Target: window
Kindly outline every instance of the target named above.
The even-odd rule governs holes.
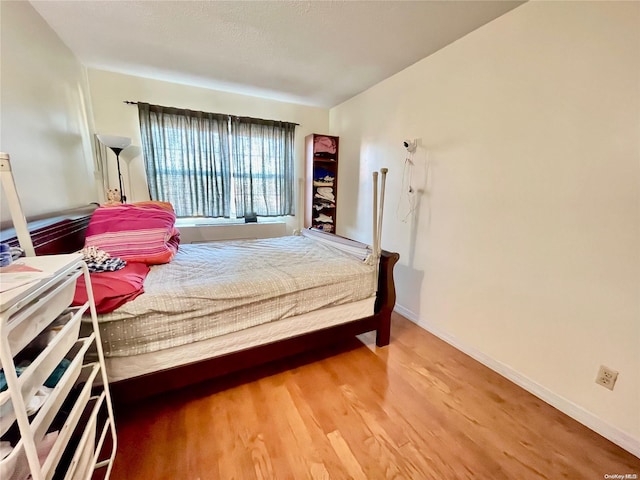
[[[260,216],[274,216],[293,215],[295,203],[294,191],[293,152],[295,124],[291,123],[193,111],[138,103],[139,116],[145,165],[151,198],[172,203],[178,217],[242,217],[247,213],[253,212]]]

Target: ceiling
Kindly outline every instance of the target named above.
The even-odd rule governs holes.
[[[260,1],[32,1],[33,6],[83,64],[88,67],[314,106],[331,107],[343,102],[523,3],[519,1],[445,1],[300,1],[282,0]]]

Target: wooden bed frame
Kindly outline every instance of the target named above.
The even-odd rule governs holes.
[[[114,403],[121,404],[139,400],[149,396],[183,387],[324,346],[328,346],[337,342],[365,332],[376,331],[376,344],[381,347],[390,344],[390,318],[395,304],[396,296],[393,275],[393,269],[399,258],[399,254],[382,250],[378,279],[378,292],[373,315],[343,324],[205,360],[187,364],[141,376],[116,382],[110,385]],[[85,232],[92,214],[97,205],[93,205],[39,217],[27,223],[37,255],[70,253],[80,250],[84,244]],[[10,229],[0,230],[0,240],[15,246],[19,246],[14,230]]]

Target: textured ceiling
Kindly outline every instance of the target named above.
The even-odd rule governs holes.
[[[512,1],[155,1],[55,1],[30,1],[34,7],[79,59],[88,67],[299,103],[325,107],[335,106],[523,3]]]

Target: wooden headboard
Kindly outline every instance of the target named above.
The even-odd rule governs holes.
[[[36,254],[43,255],[70,253],[83,249],[86,229],[97,204],[91,204],[86,206],[39,216],[28,219],[28,227]],[[0,225],[0,242],[8,243],[12,246],[19,246],[16,233],[10,222]]]

